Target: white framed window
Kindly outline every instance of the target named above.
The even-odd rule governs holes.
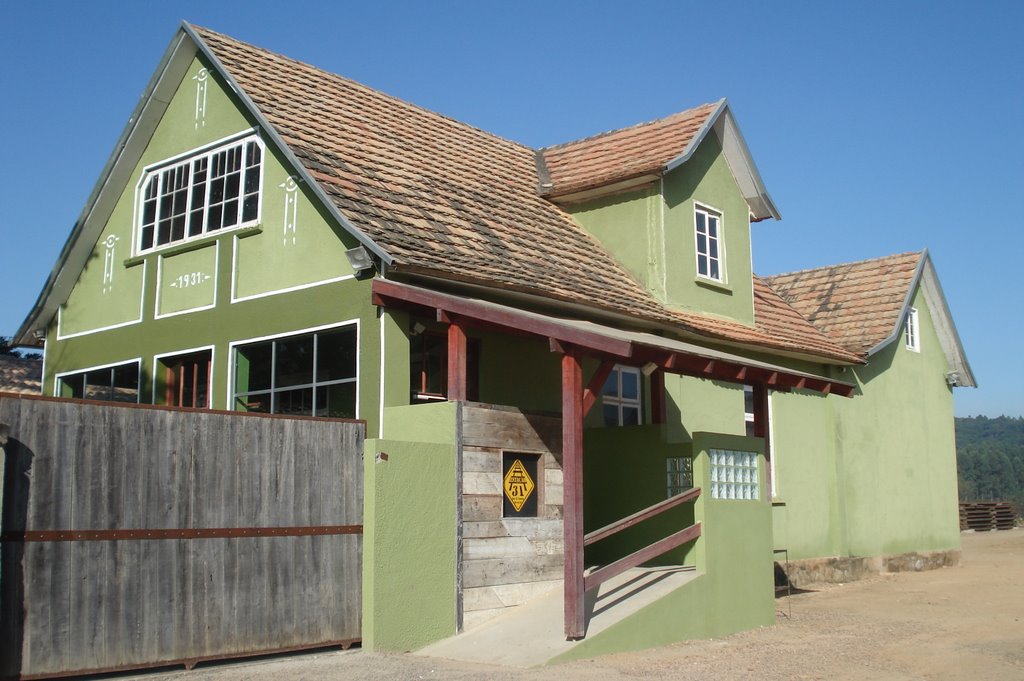
[[[640,369],[616,365],[606,380],[602,392],[603,417],[605,426],[638,425],[641,421]]]
[[[722,216],[720,212],[700,205],[695,205],[694,215],[695,223],[696,258],[698,276],[704,278],[723,283],[724,277],[722,239]]]
[[[139,403],[140,361],[136,360],[120,364],[95,367],[75,372],[60,373],[56,377],[56,396],[77,399],[134,403]]]
[[[313,332],[235,345],[233,351],[234,375],[233,405],[236,410],[267,413],[342,418],[357,418],[357,324],[349,324]]]
[[[906,346],[909,350],[916,352],[920,352],[920,335],[918,309],[914,308],[910,308],[907,315],[905,328]]]
[[[773,425],[772,391],[770,389],[767,394],[768,399],[767,410],[768,417],[766,447],[770,478],[771,494],[773,498],[777,496],[776,455],[774,446]],[[746,437],[755,437],[754,421],[755,417],[754,410],[753,385],[744,385],[744,428]]]
[[[262,141],[255,134],[147,167],[139,184],[138,247],[139,252],[200,237],[224,229],[240,227],[257,223],[259,218],[264,150]]]

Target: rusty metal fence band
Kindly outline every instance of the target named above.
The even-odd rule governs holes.
[[[0,537],[4,542],[51,542],[74,541],[104,541],[231,538],[317,536],[363,534],[363,525],[336,525],[329,526],[231,528],[157,529],[89,530],[56,530],[13,532],[3,533]]]

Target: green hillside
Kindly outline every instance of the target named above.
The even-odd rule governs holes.
[[[1002,416],[995,418],[978,416],[955,419],[960,497],[961,501],[1007,500],[1016,503],[1019,512],[1024,511],[1024,418]]]

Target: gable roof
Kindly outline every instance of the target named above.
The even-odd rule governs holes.
[[[722,99],[715,103],[709,103],[656,120],[539,150],[537,158],[541,194],[557,201],[571,201],[586,198],[603,190],[617,190],[651,181],[685,163],[709,133],[717,134],[727,161],[755,221],[770,218],[780,219],[780,214],[769,196],[726,100]]]
[[[869,356],[874,354],[900,338],[908,309],[912,306],[913,296],[920,286],[933,317],[935,327],[951,370],[958,375],[958,385],[972,387],[976,385],[928,252],[925,250],[765,277],[766,281],[795,309],[819,329],[848,350]]]
[[[787,353],[846,363],[861,358],[840,347],[795,314],[768,329],[759,321],[755,329],[734,322],[668,309],[650,294],[612,256],[563,209],[538,194],[535,150],[384,94],[353,81],[199,27],[183,24],[127,127],[40,298],[18,335],[20,343],[30,343],[34,324],[47,321],[66,298],[109,212],[119,183],[121,187],[166,107],[167,91],[177,86],[194,56],[200,53],[240,99],[268,142],[276,146],[340,225],[380,258],[386,272],[471,284],[529,296],[537,302],[567,304],[620,318],[627,322],[733,344],[748,344]],[[724,101],[715,110],[723,126]],[[705,135],[714,116],[709,114],[702,129]],[[770,321],[774,312],[768,309],[763,316]],[[699,135],[689,140],[692,149]]]

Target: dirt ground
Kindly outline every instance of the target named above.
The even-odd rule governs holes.
[[[317,653],[200,667],[190,672],[151,674],[141,678],[189,681],[239,681],[337,679],[345,681],[447,679],[459,681],[490,679],[501,681],[611,681],[629,679],[670,679],[682,681],[829,679],[888,681],[916,679],[1024,681],[1024,529],[962,535],[963,555],[961,566],[926,572],[885,575],[845,585],[808,586],[808,592],[777,600],[777,625],[720,639],[688,642],[646,651],[611,655],[591,660],[532,670],[518,670],[402,655],[381,655],[358,651]]]

